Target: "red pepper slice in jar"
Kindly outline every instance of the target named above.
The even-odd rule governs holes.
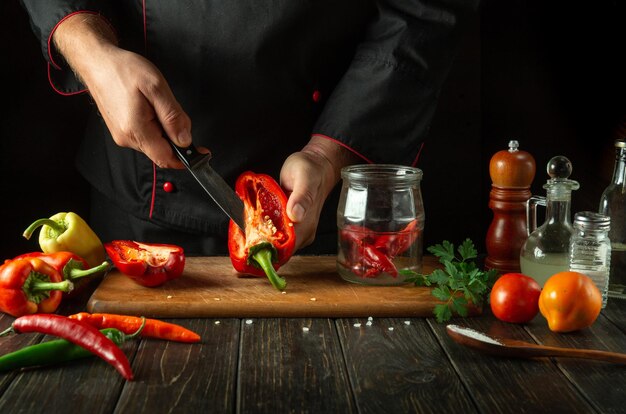
[[[417,238],[418,232],[418,223],[417,219],[414,219],[406,225],[403,229],[398,232],[385,234],[375,237],[374,246],[381,251],[387,254],[391,257],[394,257],[404,252],[414,243]]]
[[[159,286],[170,280],[180,277],[183,273],[185,262],[184,249],[178,245],[150,243],[144,243],[128,240],[115,240],[104,244],[108,255],[117,269],[137,283],[143,286],[150,287]]]
[[[228,248],[232,264],[237,272],[258,276],[267,276],[273,286],[280,291],[286,288],[286,280],[279,276],[276,271],[289,260],[295,249],[295,229],[286,212],[287,197],[277,182],[267,174],[258,174],[248,171],[240,175],[235,186],[236,193],[242,199],[244,206],[245,233],[231,220],[229,226]]]
[[[415,218],[397,233],[380,233],[361,225],[350,224],[345,226],[340,232],[340,239],[346,267],[350,268],[353,273],[364,278],[372,278],[377,276],[381,273],[386,273],[394,277],[398,276],[398,271],[392,260],[397,256],[405,252],[417,240],[418,222]]]

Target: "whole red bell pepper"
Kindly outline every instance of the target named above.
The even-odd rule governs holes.
[[[72,282],[64,279],[61,273],[42,260],[33,257],[31,258],[23,258],[9,261],[0,266],[0,311],[16,317],[37,313],[50,313],[55,312],[62,300],[62,292],[69,292],[73,287]]]
[[[150,287],[159,286],[170,280],[178,278],[182,275],[185,264],[185,255],[182,247],[170,244],[142,243],[129,240],[115,240],[104,244],[107,253],[117,269],[137,283],[143,286]]]
[[[20,255],[12,260],[34,257],[42,260],[54,268],[62,274],[64,279],[72,281],[75,288],[68,293],[64,293],[65,296],[70,297],[76,296],[90,281],[90,277],[95,276],[109,269],[110,265],[106,260],[98,266],[90,267],[86,260],[74,253],[67,251],[62,251],[53,253],[33,252]]]
[[[287,282],[275,272],[289,260],[295,250],[295,230],[292,222],[286,214],[287,197],[280,186],[271,176],[264,174],[258,174],[248,171],[239,176],[235,185],[235,191],[242,200],[244,205],[245,234],[231,219],[229,226],[228,246],[230,258],[234,268],[241,273],[259,276],[267,276],[271,284],[278,290],[284,290]]]

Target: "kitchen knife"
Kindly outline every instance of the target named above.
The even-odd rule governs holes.
[[[169,141],[174,151],[183,164],[220,208],[229,216],[242,231],[245,231],[245,226],[243,214],[244,207],[242,201],[228,184],[224,181],[222,177],[213,170],[210,165],[211,154],[201,154],[193,144],[188,147],[180,147]]]

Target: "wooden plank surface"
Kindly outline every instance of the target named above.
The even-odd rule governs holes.
[[[521,359],[488,355],[456,343],[446,333],[446,324],[440,324],[427,319],[465,386],[470,392],[475,404],[480,412],[493,413],[523,412],[528,413],[576,413],[587,414],[596,412],[585,400],[569,380],[549,358]],[[534,342],[523,326],[498,321],[490,313],[479,318],[456,319],[451,322],[494,336]],[[539,315],[531,324],[544,324],[546,320],[541,320]]]
[[[359,413],[470,413],[477,412],[470,397],[437,341],[425,319],[367,318],[352,319],[335,320],[344,351],[344,356],[352,384]]]
[[[273,319],[252,319],[244,320],[242,325],[237,404],[237,413],[356,413],[348,375],[345,368],[341,347],[334,324],[328,319],[292,318],[275,318]]]
[[[133,362],[135,381],[126,382],[116,408],[117,413],[156,413],[160,412],[179,413],[230,413],[234,412],[240,325],[239,319],[213,320],[181,320],[171,321],[180,324],[200,334],[202,342],[190,344],[151,339],[143,339]]]
[[[336,272],[334,256],[295,256],[278,272],[288,281],[287,289],[283,294],[271,286],[266,278],[248,277],[238,277],[228,257],[194,257],[188,258],[183,276],[155,289],[140,286],[115,270],[108,274],[90,298],[87,307],[90,312],[104,312],[174,318],[197,317],[373,317],[416,317],[431,316],[433,307],[439,302],[431,295],[431,289],[409,285],[395,286],[368,286],[346,282]],[[424,272],[431,272],[438,264],[436,258],[428,256],[424,260]]]
[[[558,366],[593,407],[600,412],[607,413],[615,413],[624,412],[624,404],[626,400],[626,366],[600,361],[569,358],[555,358]],[[614,352],[626,352],[626,336],[605,315],[601,314],[592,326],[579,331],[572,332],[565,334],[555,333],[549,330],[547,323],[537,323],[529,325],[526,329],[537,342],[549,346],[602,350]],[[624,325],[623,319],[620,324]]]

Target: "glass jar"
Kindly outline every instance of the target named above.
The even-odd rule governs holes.
[[[350,166],[343,168],[341,173],[343,184],[337,212],[338,242],[337,268],[340,275],[346,281],[371,285],[394,285],[404,283],[403,271],[421,272],[422,266],[423,234],[425,215],[420,186],[423,173],[420,169],[398,165],[376,164]]]
[[[598,213],[585,211],[576,213],[573,226],[575,231],[570,240],[569,257],[569,269],[586,275],[592,279],[598,288],[602,296],[602,308],[605,308],[607,303],[607,294],[609,282],[609,275],[611,259],[611,243],[609,238],[610,218]]]

